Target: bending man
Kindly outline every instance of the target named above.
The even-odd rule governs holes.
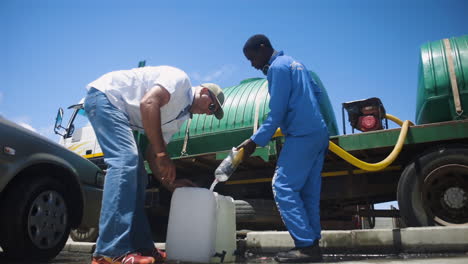
[[[103,152],[108,169],[105,179],[99,228],[99,235],[91,264],[106,264],[119,263],[146,264],[165,260],[165,253],[154,248],[151,230],[144,211],[144,201],[147,179],[142,156],[138,150],[132,130],[138,130],[145,133],[151,145],[148,150],[156,164],[157,172],[152,171],[168,190],[178,186],[189,185],[187,181],[176,181],[176,169],[166,150],[166,146],[174,133],[178,131],[184,121],[194,114],[213,114],[220,120],[223,116],[222,104],[225,100],[222,90],[215,84],[203,84],[193,88],[187,74],[179,69],[167,66],[137,68],[107,73],[87,86],[88,91],[84,107]]]

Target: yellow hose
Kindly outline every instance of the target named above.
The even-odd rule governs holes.
[[[386,114],[386,118],[392,121],[401,126],[403,126],[403,121],[396,117],[390,114]],[[414,126],[414,123],[410,122],[412,121],[406,120],[409,122],[409,126]]]
[[[413,123],[407,120],[403,122],[403,121],[394,116],[386,113],[386,118],[396,123],[402,127],[396,144],[391,153],[383,160],[377,163],[368,163],[358,159],[331,141],[329,143],[329,150],[331,151],[351,164],[361,169],[368,171],[379,171],[384,169],[392,163],[398,156],[403,146],[407,133],[409,125],[414,125]],[[278,128],[273,137],[283,136],[280,129]]]

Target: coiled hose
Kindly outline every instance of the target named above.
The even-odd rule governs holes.
[[[409,126],[415,125],[410,120],[403,121],[392,115],[386,113],[386,118],[394,122],[402,127],[397,142],[392,151],[385,159],[379,162],[375,163],[368,163],[358,159],[331,141],[329,143],[329,150],[351,164],[363,170],[370,171],[379,171],[384,169],[391,164],[398,156],[402,149],[404,142],[406,138]],[[280,136],[284,136],[279,128],[278,129],[273,136],[273,138]]]

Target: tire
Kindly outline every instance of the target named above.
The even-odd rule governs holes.
[[[96,242],[99,233],[98,228],[78,228],[76,229],[72,229],[70,233],[70,236],[73,241],[78,242]]]
[[[238,227],[242,229],[261,230],[282,230],[285,228],[275,203],[273,200],[259,199],[249,199],[245,200],[235,200],[236,212],[236,223]]]
[[[2,247],[7,257],[15,259],[32,259],[42,261],[47,261],[53,258],[63,249],[70,232],[70,222],[69,215],[71,204],[64,185],[50,177],[38,177],[34,178],[28,178],[16,183],[12,188],[7,191],[2,208]]]
[[[235,203],[236,217],[236,222],[250,221],[255,219],[255,211],[251,204],[246,201],[242,200],[235,200],[234,203]]]
[[[416,159],[405,168],[398,183],[397,196],[401,217],[404,223],[408,226],[413,227],[439,225],[444,226],[451,225],[468,224],[468,148],[459,146],[455,147],[442,147],[428,153]]]

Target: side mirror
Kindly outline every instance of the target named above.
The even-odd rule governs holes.
[[[60,134],[60,129],[64,129],[66,130],[65,128],[61,126],[63,118],[63,113],[64,113],[62,108],[59,108],[58,111],[56,118],[54,129],[55,134],[57,134],[63,136],[65,135],[61,133]]]

